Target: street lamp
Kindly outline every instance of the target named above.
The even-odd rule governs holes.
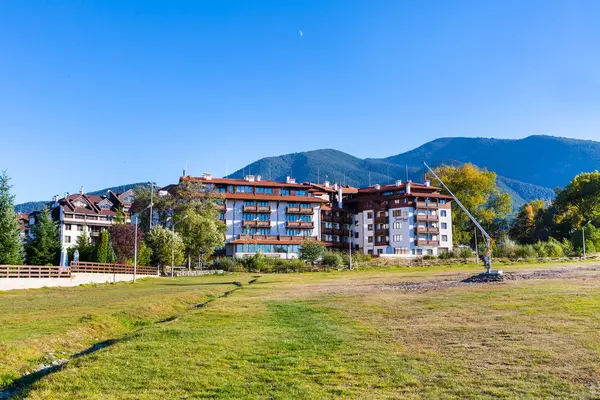
[[[172,235],[172,255],[171,274],[172,279],[174,276],[174,233],[175,235],[174,229],[177,224],[185,220],[188,216],[189,215],[185,215],[182,219],[176,222],[173,217],[173,216],[167,218],[167,222],[171,221]]]
[[[136,282],[137,270],[137,249],[138,235],[137,233],[138,229],[138,225],[139,215],[148,209],[152,209],[153,203],[150,203],[147,207],[132,216],[132,219],[135,219],[134,242],[134,273],[133,280],[134,284]]]
[[[586,256],[585,239],[585,227],[591,223],[591,220],[582,226],[582,230],[583,248],[583,257],[585,260]]]

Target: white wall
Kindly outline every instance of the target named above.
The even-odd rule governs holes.
[[[133,281],[133,274],[114,274],[88,273],[73,273],[71,278],[0,278],[0,290],[31,289],[46,287],[71,287],[84,284],[97,283],[108,283],[126,281]],[[159,277],[155,275],[139,275],[139,273],[136,278]]]

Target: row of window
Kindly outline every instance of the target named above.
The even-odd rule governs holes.
[[[298,253],[300,245],[286,245],[264,244],[236,244],[236,252],[243,253],[254,253],[258,252],[265,253]]]
[[[224,187],[219,187],[216,189],[218,193],[251,193],[271,195],[278,194],[282,196],[290,196],[292,193],[289,189],[275,189],[271,187],[256,187],[245,185],[241,185],[235,186],[231,185],[226,188]],[[313,195],[305,190],[297,190],[293,192],[294,196],[305,196],[310,197]]]
[[[306,222],[312,222],[312,216],[308,215],[287,215],[286,218],[287,221],[292,222],[299,222],[297,221]]]

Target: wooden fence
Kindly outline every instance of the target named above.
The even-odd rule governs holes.
[[[96,263],[92,262],[71,262],[71,268],[73,273],[99,273],[122,274],[134,274],[134,266],[125,264]],[[141,275],[158,275],[159,273],[158,268],[147,266],[137,266],[136,274]]]
[[[18,265],[0,265],[0,278],[71,278],[71,272],[69,268],[56,266],[40,266]]]

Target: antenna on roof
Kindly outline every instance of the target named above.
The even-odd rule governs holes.
[[[408,166],[407,164],[405,165],[406,169],[406,181],[407,181],[409,180],[408,175]]]
[[[368,177],[368,182],[369,180],[368,185],[370,188],[371,184],[371,173],[369,170]]]
[[[318,175],[317,184],[320,184],[320,167],[318,167]]]
[[[387,182],[389,186],[390,183],[390,179],[389,170],[389,166],[387,166]]]

